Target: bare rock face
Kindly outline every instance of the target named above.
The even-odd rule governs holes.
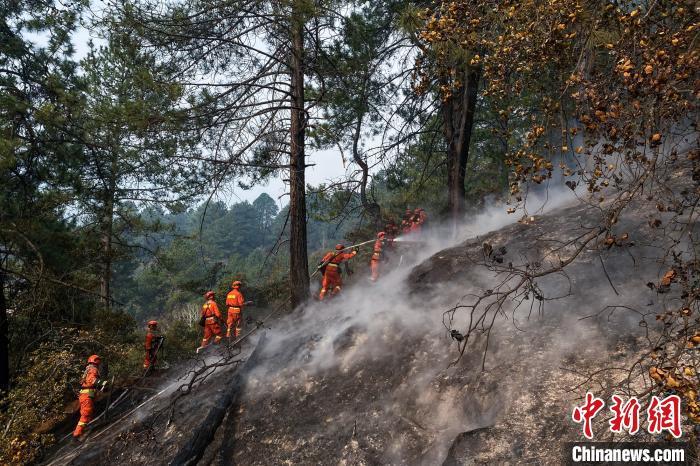
[[[470,431],[464,432],[457,435],[452,444],[442,465],[445,466],[456,466],[473,463],[474,465],[476,462],[475,458],[478,452],[482,450],[482,445],[488,444],[491,433],[489,427],[485,427]]]

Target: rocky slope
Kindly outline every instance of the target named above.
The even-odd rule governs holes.
[[[381,464],[562,463],[562,441],[580,439],[580,427],[570,421],[570,411],[582,391],[569,391],[583,381],[581,373],[612,365],[626,365],[639,349],[637,320],[578,319],[597,312],[612,303],[646,307],[654,298],[644,284],[657,275],[642,258],[642,246],[624,246],[605,253],[606,270],[619,295],[613,291],[594,252],[586,252],[566,273],[539,281],[547,297],[564,296],[539,308],[534,297],[513,315],[508,311],[498,320],[482,372],[483,339],[456,363],[456,348],[442,324],[445,311],[470,292],[494,287],[499,277],[485,269],[484,242],[496,249],[505,247],[504,264],[542,261],[554,247],[579,234],[581,225],[590,224],[596,211],[581,205],[561,209],[522,223],[517,223],[441,251],[416,266],[407,278],[392,277],[379,289],[354,289],[332,307],[314,306],[287,327],[277,329],[262,356],[263,363],[251,374],[235,416],[229,415],[225,436],[232,439],[221,464]],[[643,218],[627,218],[620,228],[641,233]]]
[[[416,242],[399,244],[393,262],[405,265],[385,275],[376,286],[360,280],[331,302],[310,304],[305,310],[274,320],[245,369],[221,368],[182,401],[168,426],[162,409],[170,402],[166,395],[125,419],[113,431],[87,441],[78,452],[67,449],[55,464],[117,461],[121,464],[367,464],[560,464],[563,458],[562,441],[581,439],[580,427],[570,420],[571,410],[586,387],[583,373],[610,366],[625,367],[639,353],[641,341],[638,315],[621,313],[586,318],[613,304],[648,309],[660,298],[644,285],[664,273],[655,262],[655,249],[645,244],[652,234],[642,205],[620,220],[618,231],[630,233],[630,241],[602,252],[588,250],[563,273],[537,280],[546,300],[541,303],[534,294],[517,309],[507,305],[496,317],[485,360],[483,335],[459,359],[456,344],[444,325],[447,310],[480,290],[494,288],[504,275],[492,271],[494,257],[483,254],[485,249],[499,251],[498,265],[548,264],[571,251],[567,242],[596,220],[599,210],[574,203],[514,224],[497,210],[477,218],[461,232],[462,240],[447,240],[437,232]],[[461,329],[468,321],[468,311],[461,309],[454,314],[454,326]],[[590,388],[605,399],[610,389],[605,383]],[[601,421],[596,435],[608,438]],[[251,342],[245,349],[249,354],[256,345]]]

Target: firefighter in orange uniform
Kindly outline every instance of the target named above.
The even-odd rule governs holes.
[[[88,358],[86,367],[80,381],[81,387],[79,394],[80,418],[73,432],[73,437],[77,438],[83,435],[86,427],[93,418],[94,410],[94,400],[100,381],[100,367],[101,359],[98,355],[93,355]]]
[[[394,240],[398,235],[398,229],[394,223],[391,220],[385,227],[385,235],[386,247],[389,249],[393,249],[395,245],[394,244]]]
[[[422,224],[423,223],[421,217],[421,210],[420,208],[416,208],[411,218],[411,224],[410,231],[414,232],[419,234],[421,232]]]
[[[385,236],[385,232],[379,232],[377,235],[377,239],[374,244],[373,252],[370,263],[371,269],[371,275],[370,279],[374,282],[379,278],[379,273],[381,257],[382,249]]]
[[[155,366],[157,359],[157,353],[161,345],[164,338],[158,331],[158,321],[152,320],[147,323],[148,329],[146,334],[144,347],[145,349],[145,356],[143,366],[144,369],[148,369]]]
[[[353,258],[357,254],[357,250],[347,253],[341,252],[346,248],[341,244],[337,244],[334,251],[330,251],[322,258],[322,264],[326,264],[321,268],[323,275],[322,285],[319,297],[321,302],[329,292],[333,296],[341,291],[342,283],[340,264],[343,262]]]
[[[242,321],[242,310],[246,303],[244,297],[240,291],[241,283],[240,281],[234,281],[232,284],[232,290],[227,295],[226,300],[226,304],[228,308],[226,337],[230,339],[232,328],[234,331],[234,338],[238,338],[240,334]]]
[[[419,210],[419,214],[420,224],[423,226],[425,223],[427,219],[427,215],[422,207]]]
[[[215,300],[215,293],[212,291],[208,291],[205,295],[206,303],[203,305],[201,317],[204,328],[204,335],[200,349],[201,348],[206,347],[209,343],[212,336],[215,336],[214,343],[217,344],[221,342],[222,336],[221,335],[222,331],[220,323],[222,318],[221,313]]]

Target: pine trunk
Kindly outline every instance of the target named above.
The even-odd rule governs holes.
[[[381,229],[382,227],[380,206],[375,202],[369,200],[367,193],[367,187],[369,179],[369,167],[367,163],[363,158],[360,152],[359,144],[360,140],[363,120],[363,113],[357,118],[353,139],[352,154],[354,160],[361,169],[360,199],[362,203],[364,211],[371,217],[377,229]]]
[[[0,270],[0,391],[6,392],[9,388],[9,327],[7,311],[7,305],[4,286],[5,286],[4,273]]]
[[[291,113],[290,178],[290,287],[292,308],[296,308],[307,300],[309,292],[309,285],[307,245],[305,185],[305,155],[304,151],[305,129],[304,68],[303,56],[304,50],[303,30],[304,24],[296,3],[292,10],[291,27],[291,56],[290,64],[291,74],[292,108]]]
[[[102,248],[102,267],[100,280],[101,288],[100,292],[102,305],[105,310],[109,310],[112,302],[111,293],[112,260],[113,254],[113,235],[114,213],[114,200],[116,193],[116,184],[114,175],[112,175],[109,184],[108,190],[105,194],[104,209],[103,213],[101,238]],[[115,173],[115,164],[113,161],[112,173]]]
[[[466,168],[469,158],[469,150],[473,127],[480,74],[480,68],[468,67],[464,70],[463,81],[463,86],[455,90],[452,96],[441,103],[441,111],[443,118],[443,130],[447,148],[448,188],[448,216],[455,225],[458,221],[462,219],[465,211],[465,188]]]

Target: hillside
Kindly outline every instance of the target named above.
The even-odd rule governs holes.
[[[637,205],[618,221],[618,231],[630,233],[630,241],[602,253],[586,250],[564,273],[545,277],[537,282],[545,298],[542,309],[534,295],[514,313],[507,307],[496,319],[482,371],[483,336],[459,360],[456,345],[443,324],[444,313],[472,292],[494,287],[498,278],[484,254],[484,243],[501,250],[502,265],[552,261],[555,248],[578,236],[600,211],[581,204],[549,205],[546,212],[521,223],[496,208],[472,220],[452,242],[435,230],[425,242],[399,244],[406,266],[386,276],[377,286],[357,282],[332,303],[313,303],[297,314],[283,316],[270,324],[259,344],[246,342],[244,353],[256,353],[242,368],[221,368],[179,403],[168,427],[162,409],[169,402],[166,396],[130,416],[110,432],[85,442],[77,452],[66,447],[56,464],[91,464],[97,461],[124,464],[339,464],[485,464],[521,462],[558,465],[562,460],[561,441],[581,439],[580,426],[570,421],[571,410],[589,385],[601,398],[608,398],[612,378],[601,385],[586,384],[585,374],[608,366],[627,367],[639,353],[642,342],[638,316],[633,313],[605,313],[584,319],[614,304],[643,310],[664,298],[644,285],[664,274],[657,264],[654,249],[643,245],[654,233],[646,221],[647,206]],[[196,439],[198,430],[218,426],[213,437]],[[455,314],[456,329],[469,317],[463,309]],[[599,429],[597,439],[609,438],[611,434]]]

